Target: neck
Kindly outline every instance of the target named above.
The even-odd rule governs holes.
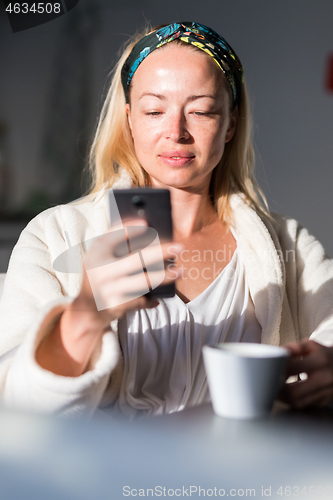
[[[218,221],[218,217],[211,202],[208,191],[201,193],[195,193],[180,189],[171,188],[170,191],[171,195],[172,215],[175,241],[180,238],[183,239],[201,231],[210,225]]]

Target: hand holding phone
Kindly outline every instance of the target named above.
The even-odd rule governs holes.
[[[128,242],[130,253],[139,252],[143,269],[146,273],[149,283],[149,292],[144,295],[149,298],[166,298],[175,296],[175,286],[174,282],[164,285],[157,285],[149,280],[150,273],[154,271],[161,270],[161,266],[164,266],[162,254],[160,262],[152,267],[148,269],[145,262],[145,249],[151,246],[166,243],[171,243],[173,235],[172,226],[170,194],[169,190],[165,189],[145,188],[133,188],[135,189],[115,190],[109,190],[109,199],[111,226],[121,223],[126,227],[126,221],[140,219],[146,219],[148,226],[147,231],[138,239],[131,238],[130,229],[128,227]],[[172,259],[167,262],[172,265]]]

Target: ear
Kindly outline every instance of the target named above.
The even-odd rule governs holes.
[[[238,107],[236,106],[234,110],[230,113],[229,121],[229,125],[226,134],[225,143],[229,142],[232,138],[234,135],[237,123],[238,117]]]
[[[125,106],[128,122],[132,137],[133,137],[132,128],[131,118],[130,105],[128,102]]]

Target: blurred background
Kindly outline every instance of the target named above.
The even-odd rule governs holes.
[[[122,0],[80,0],[70,11],[47,23],[14,33],[5,11],[5,3],[0,4],[0,272],[6,272],[10,253],[21,230],[32,217],[44,209],[79,197],[86,189],[85,181],[79,182],[88,148],[109,80],[108,76],[116,60],[119,49],[129,36],[149,22],[153,25],[178,21],[197,21],[208,25],[223,35],[237,52],[243,64],[253,109],[257,178],[267,197],[271,210],[295,217],[323,243],[328,253],[333,256],[333,21],[333,0],[196,0]]]

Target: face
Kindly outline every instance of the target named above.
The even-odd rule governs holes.
[[[212,171],[223,155],[225,144],[232,138],[236,124],[236,113],[230,113],[230,100],[222,72],[210,57],[186,46],[170,43],[166,47],[156,50],[142,62],[133,77],[131,86],[130,103],[127,107],[128,118],[137,158],[150,177],[155,187],[181,188],[196,191],[208,190]]]

